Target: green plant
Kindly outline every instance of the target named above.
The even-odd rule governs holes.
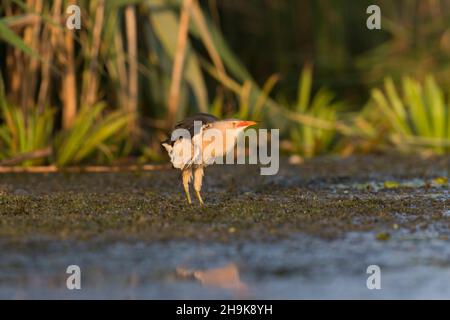
[[[2,116],[5,122],[0,128],[0,139],[2,143],[2,150],[1,157],[5,159],[23,156],[28,153],[32,157],[31,153],[36,152],[40,152],[49,147],[51,143],[51,135],[53,128],[53,110],[47,109],[42,112],[37,110],[33,110],[25,114],[20,108],[14,107],[2,103]],[[44,160],[41,158],[39,159],[34,159],[19,161],[18,162],[25,166],[42,164]],[[48,155],[47,152],[42,153]]]
[[[43,156],[50,154],[49,148],[51,144],[51,136],[53,129],[53,119],[54,113],[52,109],[46,108],[42,111],[33,109],[25,113],[22,109],[8,104],[5,97],[3,82],[0,76],[0,103],[1,115],[4,122],[0,127],[0,142],[1,146],[0,157],[3,159],[17,158],[17,162],[25,166],[42,164],[44,160]],[[48,152],[43,150],[48,148]]]
[[[90,108],[84,107],[78,114],[75,120],[73,127],[60,133],[56,139],[55,144],[55,161],[58,166],[65,166],[69,164],[77,164],[96,154],[103,154],[110,162],[114,157],[114,152],[118,142],[126,138],[126,127],[130,118],[121,111],[116,111],[103,117],[101,114],[106,105],[98,104]]]
[[[339,102],[334,102],[334,96],[329,90],[322,88],[312,97],[312,68],[307,65],[304,68],[300,76],[297,100],[296,104],[290,108],[298,114],[305,115],[318,120],[323,121],[335,126],[338,118],[338,111],[341,106]],[[326,152],[331,150],[337,132],[335,127],[325,128],[321,128],[303,123],[295,123],[289,132],[293,146],[292,151],[304,156],[309,157]]]
[[[415,79],[422,79],[428,74],[432,74],[439,83],[446,86],[450,85],[449,67],[448,60],[450,56],[450,35],[449,31],[450,23],[449,15],[450,1],[418,0],[386,1],[380,5],[383,12],[382,30],[380,30],[381,42],[375,42],[373,47],[354,59],[358,71],[361,75],[361,81],[371,86],[381,84],[387,74],[397,82],[406,72]]]
[[[402,96],[399,95],[392,79],[388,77],[384,82],[384,92],[380,89],[372,89],[372,106],[381,112],[382,118],[389,124],[388,133],[388,137],[391,143],[404,150],[424,149],[431,150],[437,153],[443,153],[449,150],[450,144],[450,97],[445,98],[444,92],[436,83],[432,76],[427,76],[423,85],[418,81],[408,77],[404,77],[402,81]]]

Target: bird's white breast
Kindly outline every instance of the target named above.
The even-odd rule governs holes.
[[[194,165],[199,165],[203,166],[210,165],[216,162],[216,159],[221,158],[233,150],[236,142],[237,136],[243,131],[238,129],[224,131],[211,131],[215,129],[206,129],[202,127],[199,133],[193,136],[192,139],[184,138],[178,140],[171,146],[165,146],[170,157],[172,163],[175,168],[182,169]]]

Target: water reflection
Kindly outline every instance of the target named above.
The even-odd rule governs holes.
[[[248,296],[248,287],[245,283],[241,281],[238,266],[234,263],[230,263],[221,267],[200,270],[190,269],[183,267],[178,267],[176,270],[178,276],[185,278],[193,278],[200,282],[204,287],[208,287],[224,289],[232,292],[233,295],[237,298],[244,298]]]

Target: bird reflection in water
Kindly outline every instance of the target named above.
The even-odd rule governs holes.
[[[248,294],[248,288],[246,284],[241,281],[238,267],[233,263],[221,267],[202,270],[195,270],[182,267],[178,267],[176,271],[178,275],[184,278],[193,278],[199,281],[203,286],[207,287],[224,289],[232,292],[236,298],[245,298]]]

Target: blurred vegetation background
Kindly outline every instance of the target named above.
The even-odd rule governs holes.
[[[324,0],[92,0],[2,0],[0,7],[0,165],[53,165],[141,163],[166,160],[160,144],[176,121],[194,112],[208,112],[221,117],[235,117],[262,121],[261,127],[281,129],[283,152],[304,157],[335,153],[345,156],[355,153],[382,152],[404,152],[426,154],[448,154],[450,150],[450,0],[380,0],[376,1]],[[380,5],[382,15],[382,30],[367,30],[367,7],[372,4]],[[65,23],[71,13],[65,10],[74,3],[81,9],[81,30],[69,30]]]

